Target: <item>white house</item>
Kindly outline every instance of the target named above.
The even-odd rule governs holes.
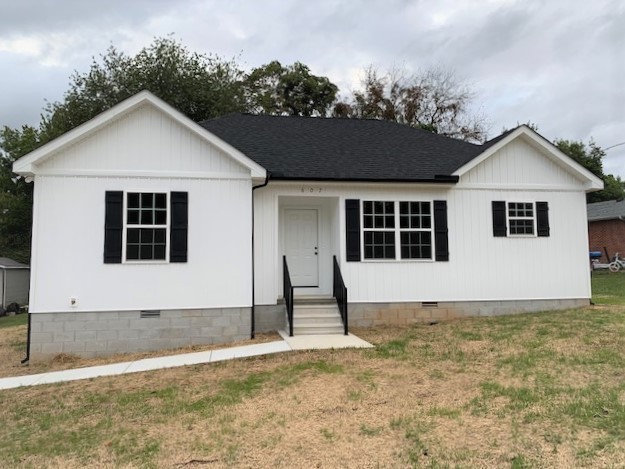
[[[290,280],[296,301],[306,296],[306,305],[295,306],[294,333],[311,331],[318,321],[317,332],[344,331],[346,308],[349,326],[436,320],[455,316],[503,314],[587,305],[591,296],[588,270],[585,192],[602,189],[602,182],[529,128],[523,125],[479,146],[384,121],[240,115],[232,115],[196,124],[148,92],[143,91],[15,162],[13,171],[35,181],[30,306],[32,315],[30,353],[33,360],[63,352],[88,356],[244,339],[260,331],[289,328],[285,312],[291,309]]]

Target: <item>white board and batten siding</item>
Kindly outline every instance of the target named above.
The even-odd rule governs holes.
[[[583,298],[590,298],[585,199],[583,184],[561,166],[524,141],[517,139],[461,177],[457,185],[296,183],[274,182],[257,192],[255,198],[256,238],[256,296],[258,304],[272,304],[282,295],[281,270],[279,247],[278,198],[282,196],[297,196],[305,188],[313,187],[318,196],[338,198],[339,256],[350,302],[489,301]],[[449,233],[449,261],[375,261],[345,262],[345,199],[367,200],[447,201]],[[492,201],[521,202],[547,201],[549,205],[550,237],[493,237]]]
[[[35,312],[80,311],[117,311],[121,310],[244,307],[251,306],[251,205],[250,194],[252,182],[249,170],[159,110],[147,105],[134,110],[49,158],[37,168],[35,180],[32,271],[30,311]],[[189,192],[188,263],[137,263],[103,264],[105,191]],[[77,306],[70,307],[70,298],[76,298]]]
[[[202,139],[158,109],[146,104],[122,116],[103,128],[63,150],[63,154],[51,157],[43,162],[38,169],[39,174],[64,175],[91,175],[136,176],[174,174],[179,177],[207,178],[214,177],[221,179],[225,177],[249,179],[249,170],[234,160],[221,150]]]

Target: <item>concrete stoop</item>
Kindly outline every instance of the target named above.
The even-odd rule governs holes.
[[[344,334],[344,328],[339,309],[334,299],[305,300],[296,299],[294,304],[293,317],[293,329],[294,335],[313,335]]]

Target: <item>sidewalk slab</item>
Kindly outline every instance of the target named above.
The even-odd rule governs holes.
[[[211,360],[212,351],[203,351],[184,354],[149,358],[135,361],[130,363],[128,368],[124,373],[130,373],[168,368],[190,365],[209,363]]]
[[[48,384],[71,381],[107,376],[119,375],[125,373],[128,367],[133,362],[122,362],[113,364],[89,367],[64,370],[42,374],[40,379],[30,385]]]
[[[251,357],[260,355],[277,353],[290,351],[292,350],[285,341],[274,341],[265,343],[214,350],[211,358],[211,362],[217,362],[236,358]]]
[[[373,345],[352,334],[347,335],[329,334],[305,335],[289,337],[285,331],[279,331],[279,333],[292,350],[312,350],[333,349],[356,348],[373,348]]]
[[[57,383],[108,376],[199,364],[218,362],[238,358],[251,357],[298,350],[333,349],[350,348],[370,348],[374,346],[351,334],[347,336],[341,335],[314,335],[290,337],[283,331],[278,331],[284,340],[206,351],[158,357],[105,365],[80,368],[13,377],[0,378],[0,390],[45,384]]]
[[[36,384],[41,378],[48,373],[44,373],[40,374],[27,375],[12,377],[4,378],[0,379],[0,390],[6,389],[10,389],[25,386],[31,386]]]

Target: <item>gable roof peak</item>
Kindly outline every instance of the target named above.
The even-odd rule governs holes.
[[[104,127],[148,103],[193,133],[222,150],[235,160],[249,169],[253,178],[263,178],[267,175],[265,169],[226,142],[205,130],[186,116],[147,90],[143,90],[108,109],[80,125],[22,157],[13,163],[13,171],[18,174],[29,177],[34,175],[38,165],[74,143],[93,134]]]

